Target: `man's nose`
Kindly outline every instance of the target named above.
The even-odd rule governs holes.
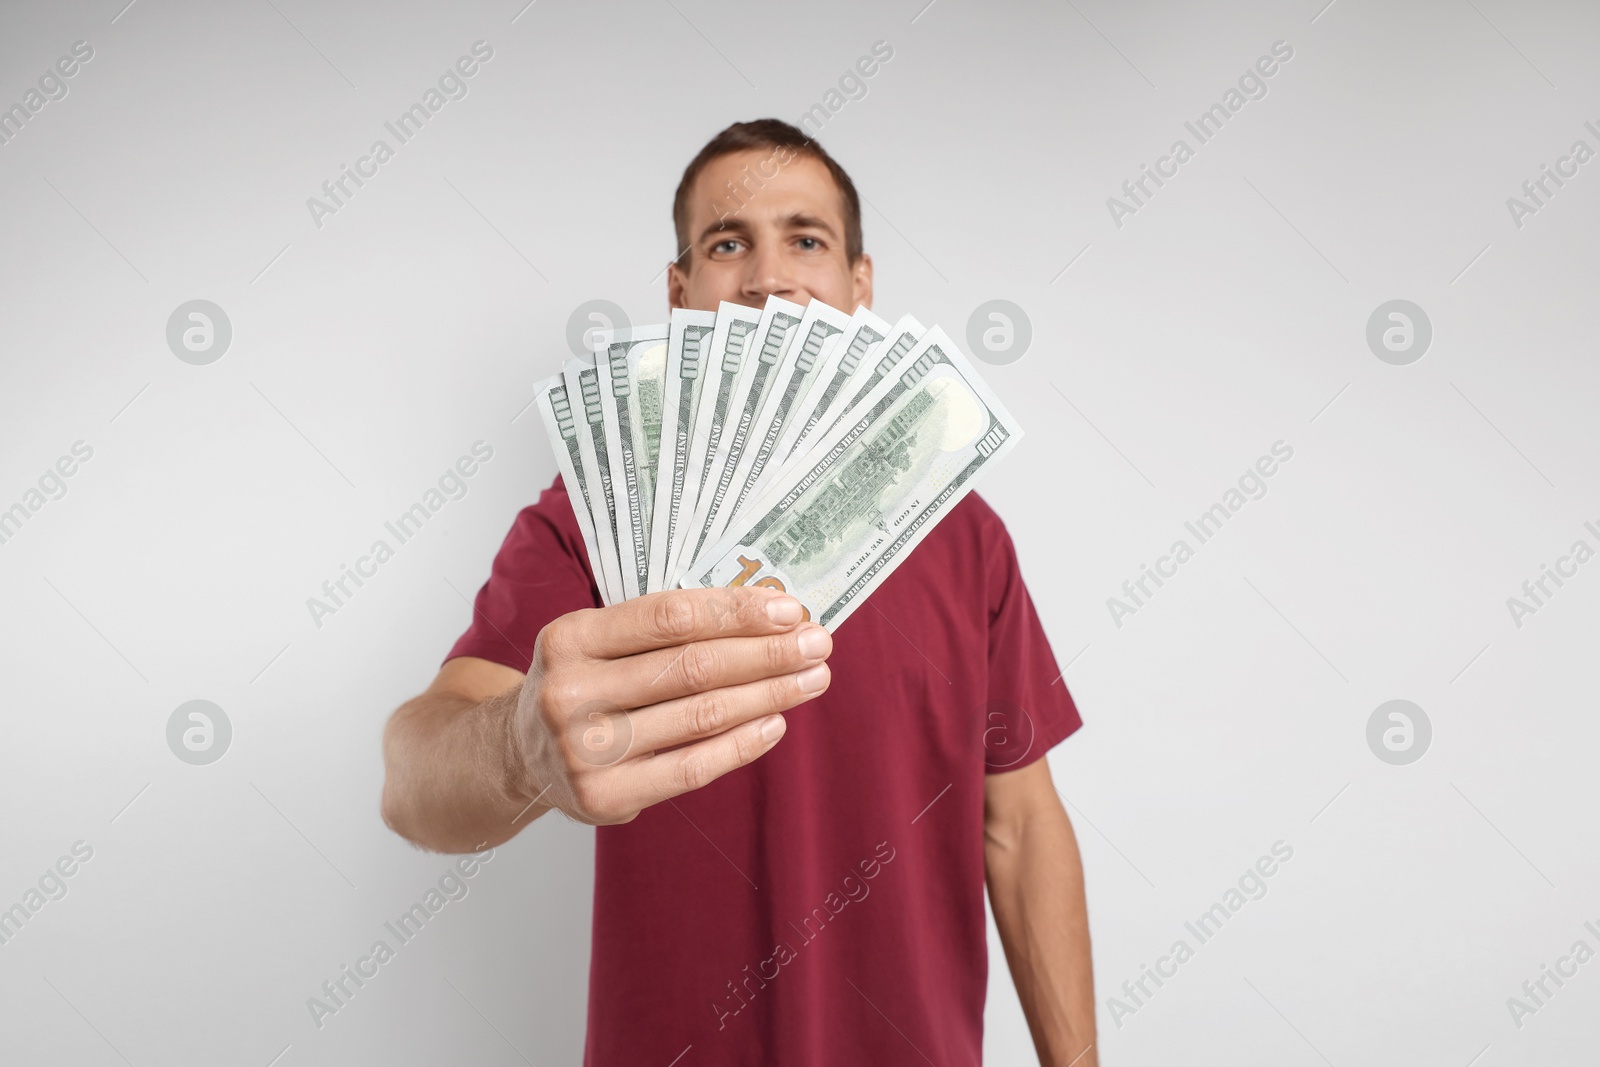
[[[770,243],[762,243],[747,259],[747,267],[742,284],[741,297],[750,306],[761,306],[769,294],[798,302],[799,293],[797,284],[788,269],[787,259],[778,248],[773,247]]]

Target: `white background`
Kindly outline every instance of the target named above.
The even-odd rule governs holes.
[[[911,312],[960,336],[980,303],[1002,297],[1026,309],[1034,336],[1022,359],[984,372],[1029,435],[981,489],[1007,522],[1085,727],[1049,755],[1085,854],[1104,1064],[1574,1064],[1600,1044],[1600,962],[1589,962],[1518,1028],[1505,1002],[1600,921],[1594,655],[1600,563],[1591,562],[1518,627],[1505,601],[1600,521],[1594,409],[1599,162],[1591,162],[1518,228],[1505,201],[1600,122],[1592,5],[1471,2],[991,5],[955,0],[760,8],[695,0],[612,5],[199,3],[113,1],[0,8],[0,106],[10,106],[78,39],[95,55],[0,153],[0,509],[14,505],[80,439],[94,455],[0,550],[5,729],[0,751],[0,908],[12,905],[80,838],[95,854],[0,953],[0,1060],[84,1064],[577,1063],[584,1031],[593,831],[551,816],[521,834],[339,1014],[317,1030],[304,1002],[434,883],[448,863],[389,834],[378,817],[381,725],[434,675],[513,517],[554,474],[530,387],[565,357],[568,316],[588,299],[613,299],[638,322],[664,319],[670,197],[688,157],[730,120],[801,116],[879,39],[895,54],[819,135],[861,187],[880,314]],[[337,215],[315,226],[305,203],[480,38],[495,56]],[[495,458],[334,616],[315,626],[305,604],[481,438]],[[1294,58],[1135,215],[1114,224],[1105,200],[1155,158],[1279,39]],[[1137,614],[1116,625],[1105,603],[1281,439],[1294,456]],[[1112,998],[1280,839],[1294,858],[1134,1015],[1113,1017]],[[188,699],[216,701],[234,726],[224,759],[191,767],[167,749],[166,720]],[[1367,317],[1396,297],[1426,310],[1434,340],[1419,362],[1390,366],[1367,348]],[[193,367],[168,350],[167,317],[196,297],[224,308],[234,339],[219,362]],[[1388,699],[1416,701],[1434,727],[1424,758],[1393,767],[1367,748],[1367,719]],[[987,1060],[1031,1063],[1031,1041],[992,935]]]

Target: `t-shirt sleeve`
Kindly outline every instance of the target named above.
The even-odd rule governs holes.
[[[1040,622],[1020,570],[1013,543],[1001,520],[991,510],[992,524],[987,538],[987,582],[990,598],[988,653],[988,706],[984,741],[986,773],[1003,773],[1019,769],[1036,760],[1083,724]]]
[[[538,634],[549,622],[572,611],[601,604],[569,498],[559,476],[537,503],[521,509],[494,559],[491,574],[474,599],[471,623],[444,658],[470,656],[489,660],[527,673]]]

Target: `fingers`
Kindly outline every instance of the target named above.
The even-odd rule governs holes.
[[[771,635],[791,629],[801,618],[802,608],[795,599],[766,588],[743,587],[733,588],[667,590],[640,596],[606,608],[586,610],[568,617],[571,624],[561,636],[578,654],[595,659],[611,659],[717,637]]]
[[[562,810],[578,820],[599,825],[630,820],[641,808],[696,787],[758,757],[781,735],[782,718],[771,711],[787,709],[827,688],[828,672],[822,662],[832,650],[831,636],[815,623],[802,624],[800,602],[769,589],[695,589],[650,594],[609,608],[574,611],[549,623],[539,632],[518,710],[530,738],[528,758]],[[709,690],[738,690],[695,703],[673,704]],[[631,709],[651,709],[641,724],[647,736],[634,738],[635,714]],[[776,724],[778,732],[764,738],[758,723]],[[669,753],[661,750],[672,744],[686,746]]]
[[[642,708],[683,697],[798,672],[827,658],[833,642],[826,630],[814,624],[804,624],[788,632],[758,637],[725,637],[661,649],[590,666],[590,697],[605,700],[623,708]]]
[[[716,735],[771,714],[787,710],[826,691],[832,678],[828,665],[820,662],[797,672],[688,695],[630,713],[633,751],[646,760],[649,753]]]
[[[832,678],[826,665],[818,663],[798,673],[677,699],[635,712],[595,706],[570,718],[560,746],[566,799],[556,805],[577,820],[598,826],[631,821],[641,809],[702,786],[760,757],[780,740],[786,725],[780,712],[826,692]]]
[[[782,715],[770,715],[670,752],[661,752],[615,769],[614,785],[619,802],[629,808],[643,808],[703,787],[729,772],[753,762],[774,747],[784,734],[786,723]]]

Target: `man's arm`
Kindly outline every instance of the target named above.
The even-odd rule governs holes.
[[[501,843],[553,806],[579,822],[598,825],[630,822],[644,808],[697,788],[758,758],[779,741],[786,725],[781,713],[826,691],[831,638],[819,625],[803,621],[800,602],[767,589],[664,590],[605,608],[576,610],[549,623],[538,635],[528,675],[469,656],[447,661],[429,690],[396,710],[385,729],[382,816],[393,831],[428,849],[465,853]]]
[[[985,861],[991,905],[1009,966],[1042,1067],[1096,1067],[1098,1060],[1090,945],[1081,862],[1072,826],[1055,790],[1046,759],[1040,758],[1020,770],[987,775],[985,793]]]
[[[459,853],[497,846],[550,809],[545,803],[532,803],[516,793],[511,730],[525,675],[511,668],[473,656],[447,660],[428,689],[396,710],[384,730],[383,747],[387,771],[382,800],[382,816],[391,829],[415,842],[440,852]]]

